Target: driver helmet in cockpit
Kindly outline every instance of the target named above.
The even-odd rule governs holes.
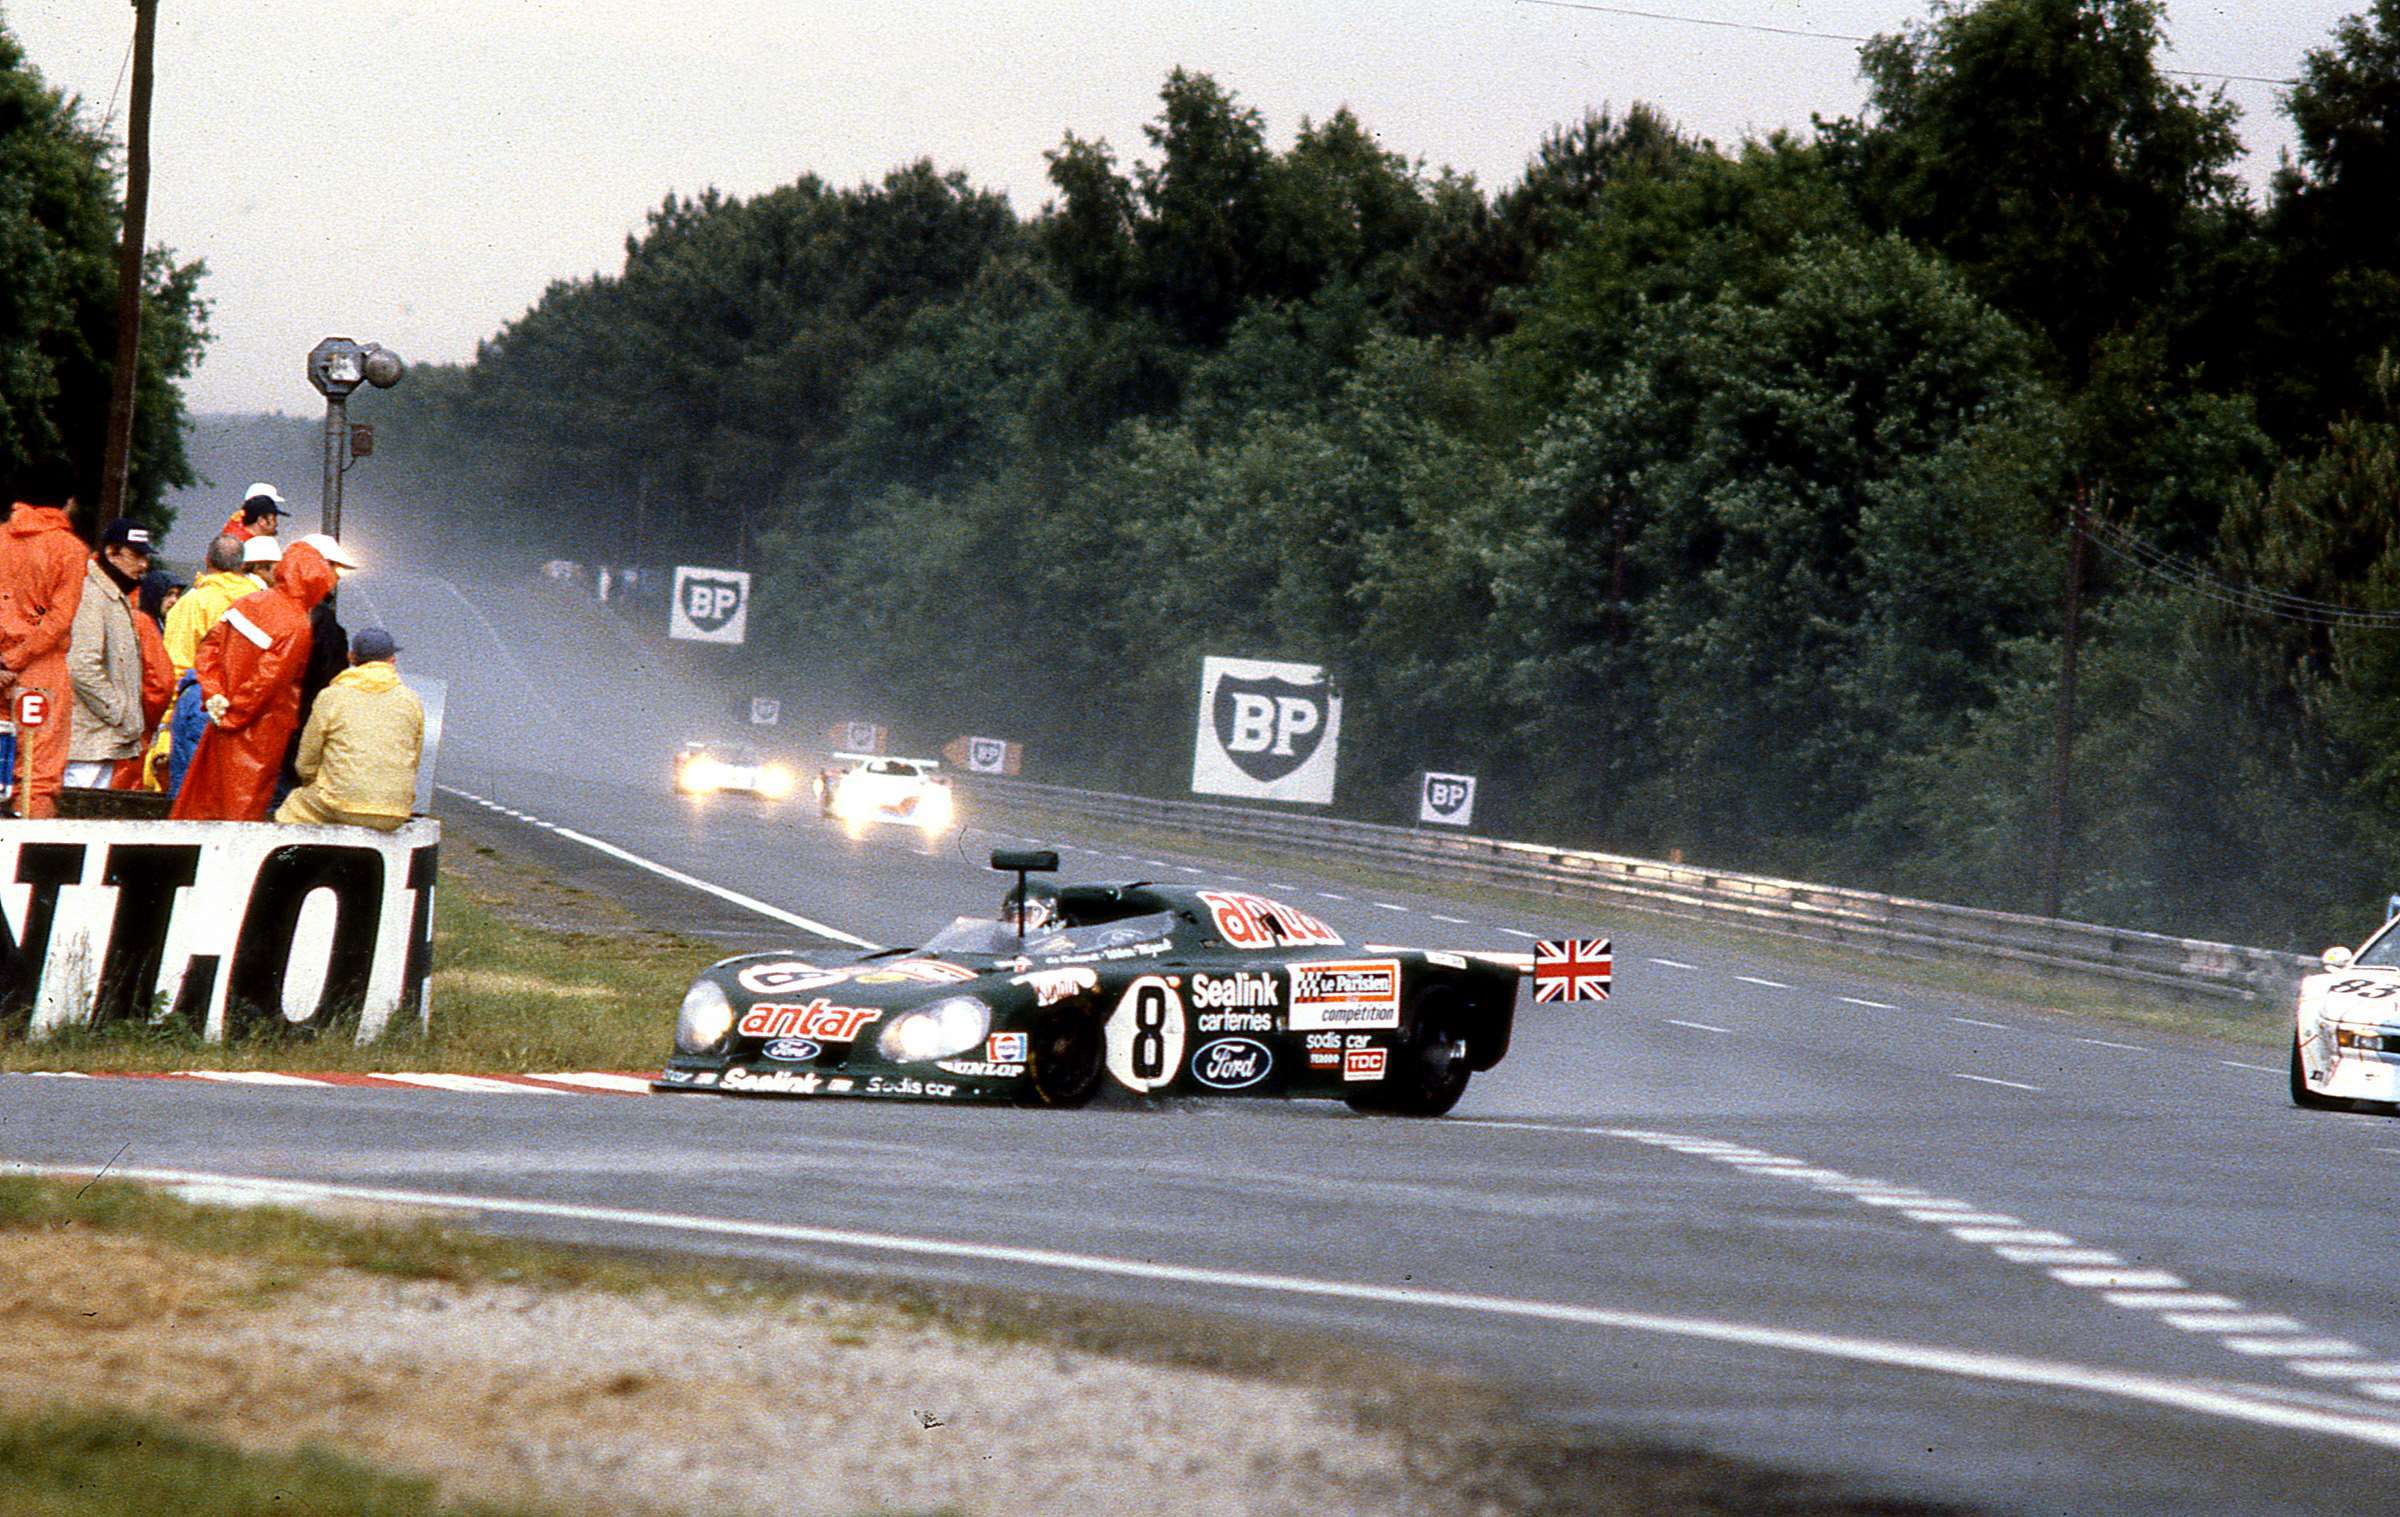
[[[1026,933],[1054,929],[1065,925],[1056,889],[1042,881],[1030,880],[1025,885],[1026,896],[1023,929]],[[1004,894],[999,915],[1002,924],[1013,929],[1018,926],[1019,887],[1013,886]]]

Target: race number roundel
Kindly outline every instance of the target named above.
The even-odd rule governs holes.
[[[1114,1078],[1126,1088],[1139,1094],[1153,1092],[1171,1083],[1181,1070],[1186,1044],[1185,1006],[1179,991],[1162,976],[1145,976],[1131,982],[1106,1026],[1107,1066]]]

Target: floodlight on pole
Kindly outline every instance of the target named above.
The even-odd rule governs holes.
[[[322,530],[339,539],[343,475],[353,454],[352,433],[346,418],[347,397],[362,383],[385,389],[399,382],[406,365],[397,353],[373,343],[362,344],[346,337],[327,337],[311,350],[306,361],[309,380],[328,400],[324,440],[324,471]]]

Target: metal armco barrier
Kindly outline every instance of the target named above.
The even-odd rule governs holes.
[[[66,1029],[166,1017],[214,1040],[261,1030],[372,1041],[400,1018],[425,1026],[440,825],[422,817],[394,831],[239,822],[53,820],[13,822],[0,832],[0,924],[6,931],[0,1034],[42,1038]]]
[[[2300,976],[2319,968],[2318,960],[2281,952],[1953,905],[1603,853],[1209,803],[1160,800],[964,774],[959,781],[975,793],[1099,819],[1335,855],[1426,878],[1478,880],[1630,906],[1665,915],[1725,922],[1758,931],[1923,960],[1997,962],[2235,998],[2288,997]]]

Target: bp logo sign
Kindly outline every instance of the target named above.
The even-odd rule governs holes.
[[[669,633],[672,638],[738,645],[745,641],[747,605],[750,593],[750,576],[747,572],[686,566],[676,568]]]
[[[1320,666],[1207,656],[1204,660],[1198,712],[1193,789],[1197,793],[1327,804],[1333,799],[1341,703]]]
[[[1422,776],[1419,822],[1459,826],[1471,825],[1476,787],[1476,776],[1428,772]]]

